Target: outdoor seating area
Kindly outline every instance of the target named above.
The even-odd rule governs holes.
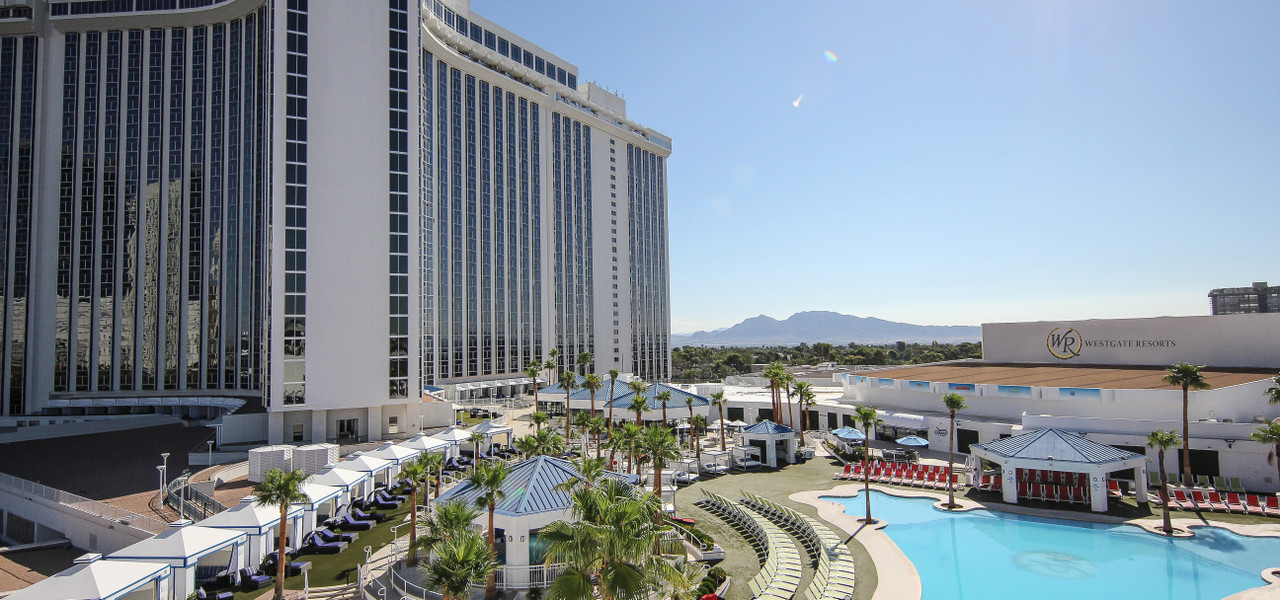
[[[1247,493],[1240,478],[1234,477],[1228,478],[1219,476],[1193,475],[1189,481],[1182,475],[1177,473],[1166,473],[1166,479],[1170,487],[1180,487],[1188,489],[1211,490],[1221,493],[1235,492],[1240,493]],[[1161,484],[1159,473],[1151,470],[1148,474],[1148,488],[1158,489]]]
[[[837,535],[828,527],[815,519],[767,499],[741,490],[744,503],[786,529],[805,545],[811,557],[817,564],[815,574],[805,592],[805,600],[847,600],[854,595],[856,566],[852,554]]]
[[[867,478],[874,482],[932,489],[947,489],[949,479],[953,490],[962,487],[959,473],[951,473],[949,478],[947,467],[935,465],[923,465],[912,463],[898,463],[882,461],[871,461],[868,465],[865,475],[861,463],[847,464],[844,470],[835,474],[834,479],[862,481]]]
[[[1259,516],[1280,517],[1280,498],[1274,495],[1267,495],[1231,492],[1223,493],[1216,491],[1190,490],[1182,488],[1171,488],[1169,492],[1171,497],[1164,503],[1172,510],[1225,512],[1223,513],[1249,514]],[[1158,494],[1151,499],[1155,502],[1161,502]]]
[[[798,550],[787,534],[779,527],[758,513],[721,495],[703,490],[705,498],[702,502],[702,507],[728,522],[740,531],[764,558],[763,565],[757,575],[748,582],[753,598],[784,599],[792,598],[798,590],[802,574],[802,566]]]
[[[1051,502],[1091,504],[1088,476],[1083,473],[1017,468],[1016,472],[1017,486],[1017,497],[1021,499],[1039,500]]]

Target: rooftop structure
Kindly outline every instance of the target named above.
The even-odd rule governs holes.
[[[1255,282],[1249,287],[1219,288],[1211,290],[1207,295],[1210,299],[1212,315],[1218,315],[1260,313],[1273,313],[1280,312],[1280,286],[1270,286],[1265,282]]]

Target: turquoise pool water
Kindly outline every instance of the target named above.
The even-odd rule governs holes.
[[[1193,538],[1167,539],[1128,525],[1109,525],[1033,517],[981,510],[953,513],[935,510],[930,499],[900,498],[872,491],[872,516],[889,522],[885,532],[915,565],[921,577],[924,600],[985,600],[1003,598],[1034,598],[1044,600],[1155,599],[1172,600],[1215,600],[1263,584],[1259,574],[1265,568],[1280,566],[1280,538],[1245,538],[1220,528],[1198,527]],[[821,497],[845,506],[846,515],[865,516],[865,498]]]

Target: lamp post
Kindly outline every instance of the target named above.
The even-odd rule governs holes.
[[[166,465],[161,465],[156,467],[158,471],[160,479],[159,484],[159,508],[163,508],[165,496],[165,475]]]
[[[212,449],[214,444],[214,440],[207,440],[206,442],[208,449],[208,459],[207,466],[213,466],[211,454],[212,454]]]

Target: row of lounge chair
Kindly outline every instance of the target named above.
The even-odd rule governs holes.
[[[767,600],[790,600],[798,590],[802,572],[799,550],[783,530],[761,515],[720,495],[703,489],[704,498],[700,503],[704,508],[742,530],[765,557],[764,563],[759,573],[747,583],[753,598]]]
[[[815,519],[772,501],[741,490],[743,498],[741,502],[756,510],[777,524],[787,529],[801,541],[817,564],[814,577],[805,591],[805,600],[847,600],[853,597],[855,585],[855,563],[852,555],[841,539],[825,525]]]
[[[1003,478],[999,475],[982,475],[979,479],[979,481],[975,488],[980,491],[1001,491]]]
[[[947,467],[937,466],[876,461],[868,465],[869,477],[872,481],[892,484],[945,490],[948,486]],[[864,481],[861,463],[846,465],[844,471],[834,474],[834,479]],[[949,480],[954,490],[960,487],[960,474],[952,473]]]
[[[1220,493],[1234,492],[1242,494],[1246,492],[1241,479],[1234,477],[1209,476],[1201,475],[1194,476],[1190,482],[1186,478],[1174,473],[1165,473],[1170,487],[1199,488],[1203,490],[1213,489]],[[1155,471],[1148,471],[1148,488],[1159,488],[1161,484],[1159,473]]]
[[[1191,511],[1207,509],[1212,511],[1280,517],[1280,499],[1273,495],[1264,495],[1230,492],[1224,494],[1214,491],[1171,489],[1171,497],[1166,503],[1169,509]]]
[[[1023,498],[1053,502],[1090,504],[1091,500],[1089,487],[1074,485],[1061,485],[1029,483],[1021,480],[1018,484],[1018,497]]]
[[[1088,475],[1084,473],[1079,473],[1034,469],[1027,469],[1019,468],[1016,475],[1019,482],[1024,482],[1034,484],[1063,485],[1072,486],[1088,486]]]

